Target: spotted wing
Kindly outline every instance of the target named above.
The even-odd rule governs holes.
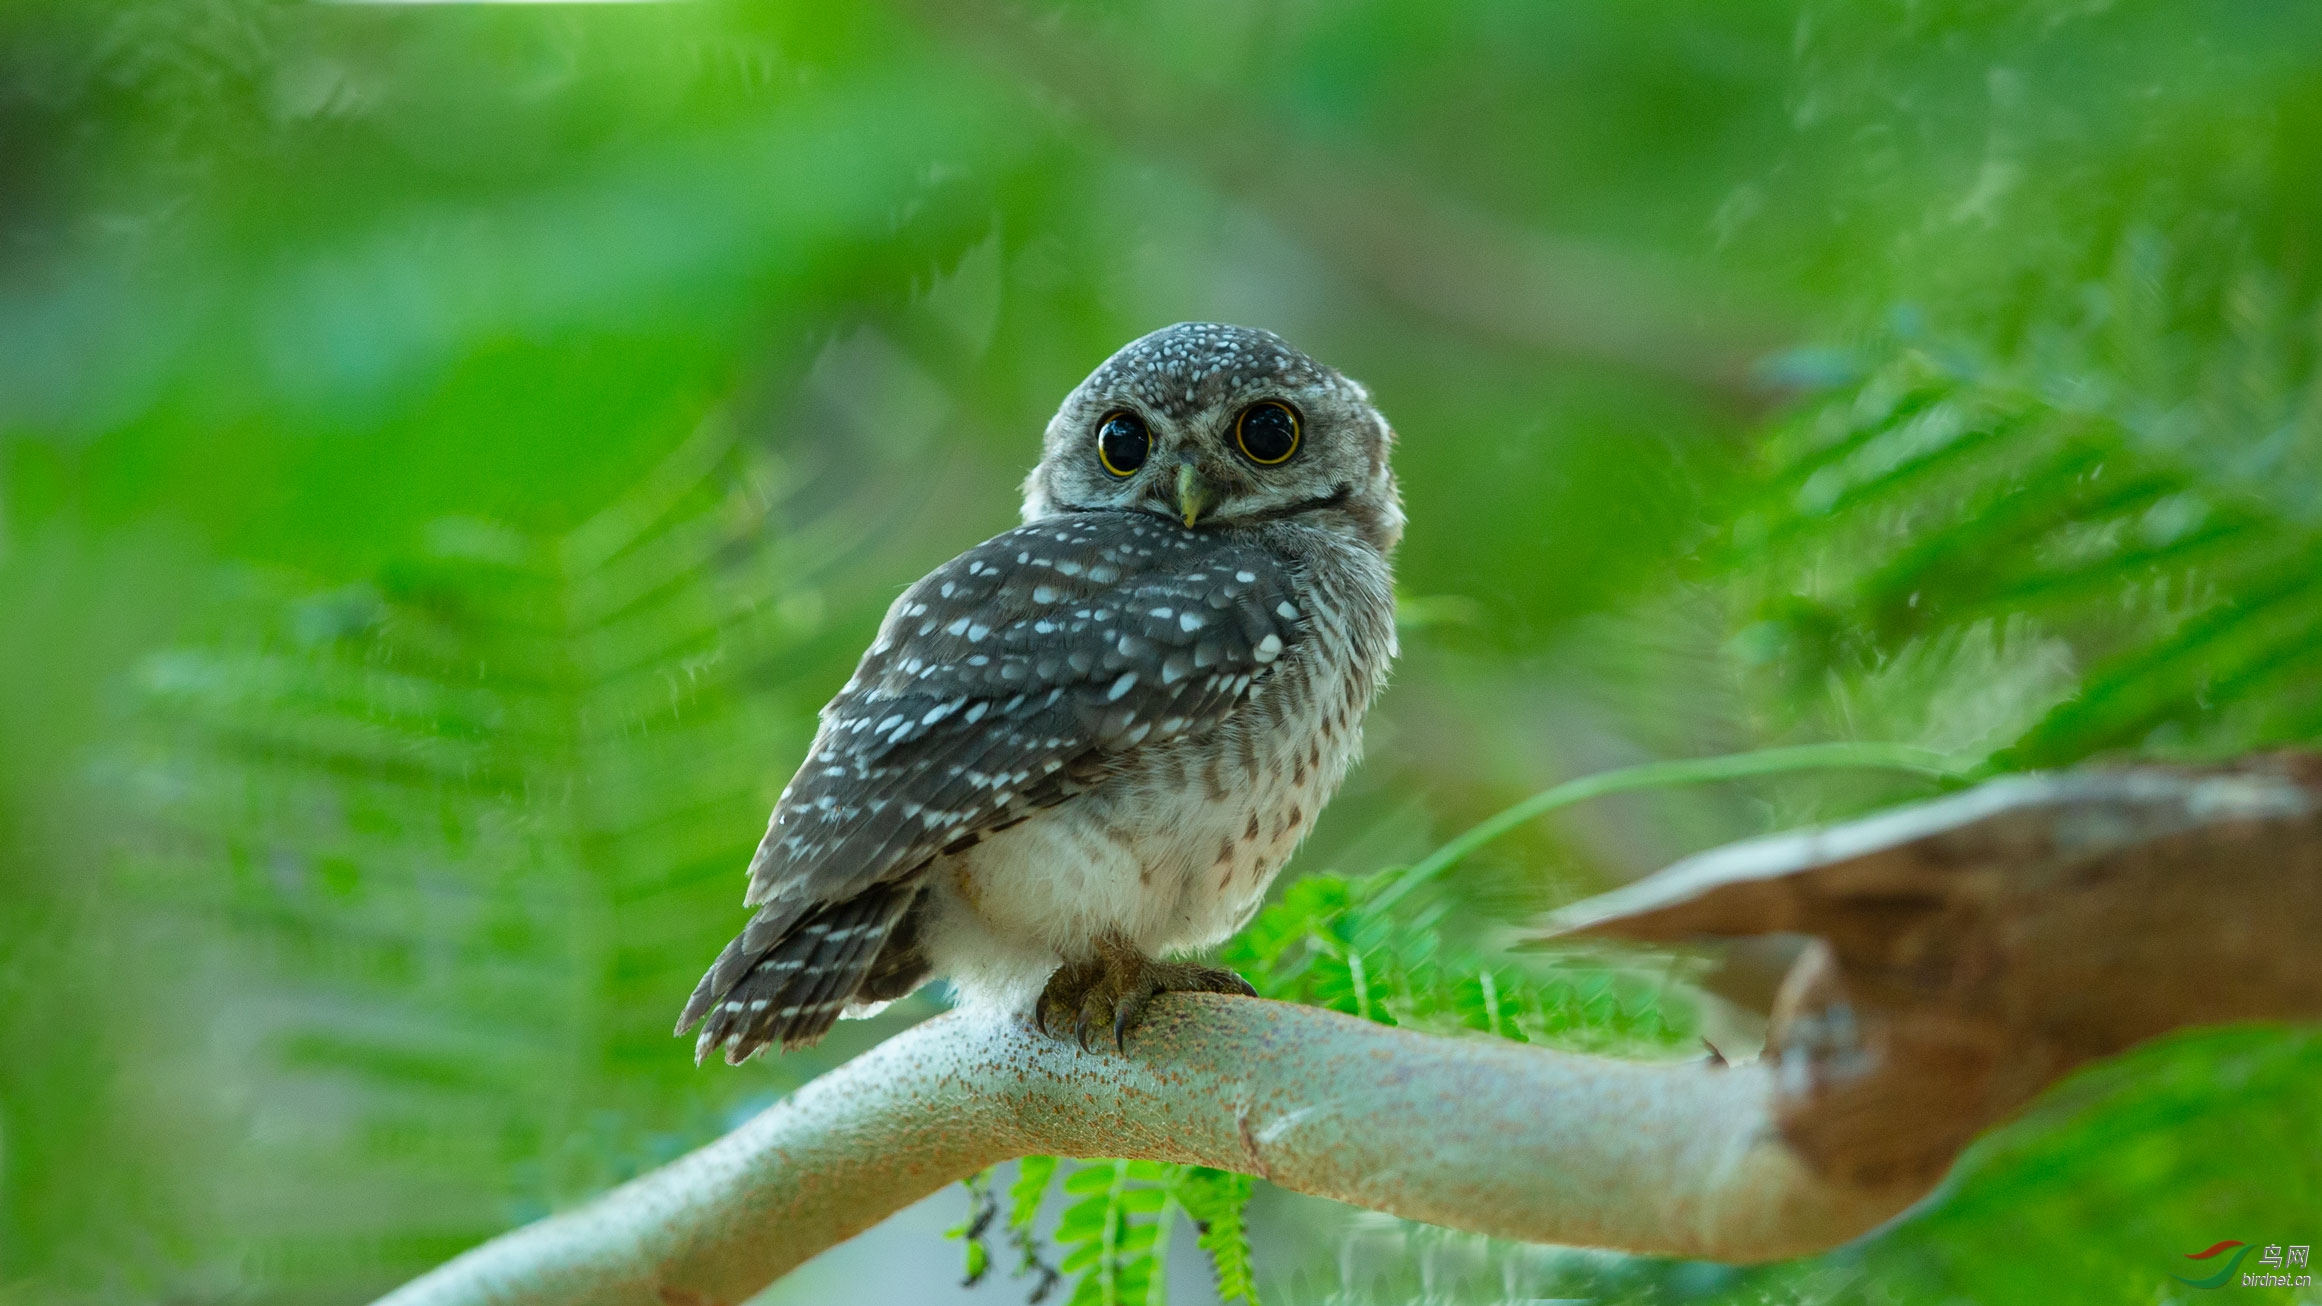
[[[1290,601],[1285,565],[1269,552],[1141,513],[1083,513],[1006,532],[937,569],[900,597],[851,681],[827,707],[811,755],[781,799],[750,869],[749,903],[828,903],[908,872],[1103,780],[1130,750],[1212,727],[1229,715],[1302,635],[1302,615]]]

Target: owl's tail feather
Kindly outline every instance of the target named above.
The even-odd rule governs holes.
[[[697,1020],[703,1021],[694,1052],[698,1065],[713,1048],[722,1048],[725,1061],[737,1065],[770,1044],[787,1049],[818,1041],[849,1004],[889,935],[917,895],[916,885],[880,885],[849,899],[795,917],[771,903],[724,951],[694,991],[676,1028],[681,1035]]]

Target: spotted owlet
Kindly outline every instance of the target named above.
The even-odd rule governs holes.
[[[1243,925],[1358,753],[1361,722],[1397,651],[1389,559],[1403,528],[1388,427],[1363,388],[1263,330],[1181,323],[1129,343],[1070,393],[1045,431],[1042,459],[1025,482],[1021,526],[970,549],[911,586],[894,604],[852,678],[826,708],[809,756],[781,796],[751,864],[746,902],[757,914],[699,982],[677,1028],[703,1021],[696,1059],[717,1048],[735,1064],[766,1046],[812,1043],[843,1013],[860,1013],[942,975],[969,1001],[1028,1007],[1052,1035],[1122,1042],[1156,992],[1252,992],[1235,973],[1163,958],[1218,942]]]

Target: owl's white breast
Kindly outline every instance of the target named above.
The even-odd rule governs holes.
[[[1108,781],[931,867],[932,915],[923,937],[930,962],[971,1000],[1026,1005],[1061,961],[1086,955],[1100,936],[1119,935],[1154,956],[1214,945],[1245,924],[1360,752],[1361,722],[1395,652],[1390,583],[1384,561],[1366,549],[1330,548],[1304,559],[1295,601],[1308,616],[1308,635],[1230,718],[1211,732],[1140,750]]]

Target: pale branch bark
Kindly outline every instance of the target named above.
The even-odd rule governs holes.
[[[1786,987],[1763,1059],[1748,1065],[1637,1063],[1568,1055],[1498,1041],[1421,1035],[1283,1003],[1185,996],[1160,1002],[1126,1055],[1082,1052],[1014,1023],[950,1015],[915,1028],[810,1084],[724,1139],[573,1211],[488,1243],[389,1296],[394,1306],[512,1303],[700,1304],[738,1302],[811,1255],[992,1162],[1027,1154],[1146,1157],[1238,1169],[1303,1192],[1496,1236],[1742,1262],[1820,1251],[1872,1229],[1930,1191],[1965,1143],[2071,1067],[2188,1023],[2321,1017],[2322,766],[2289,758],[2223,774],[2151,769],[2018,779],[1843,827],[1721,849],[1565,914],[1559,928],[1658,940],[1787,930],[1820,936]]]
[[[1815,1182],[1772,1132],[1773,1077],[1765,1068],[1635,1064],[1542,1051],[1507,1042],[1430,1037],[1290,1004],[1185,994],[1162,1002],[1131,1040],[1131,1055],[1081,1051],[1017,1023],[948,1016],[919,1026],[810,1084],[723,1140],[580,1209],[494,1242],[389,1297],[394,1304],[737,1302],[804,1259],[930,1193],[1000,1160],[1028,1154],[1137,1157],[1196,1162],[1255,1174],[1290,1188],[1425,1220],[1522,1239],[1596,1244],[1740,1261],[1792,1254],[1839,1242],[1902,1208],[1917,1192],[1862,1195]]]

